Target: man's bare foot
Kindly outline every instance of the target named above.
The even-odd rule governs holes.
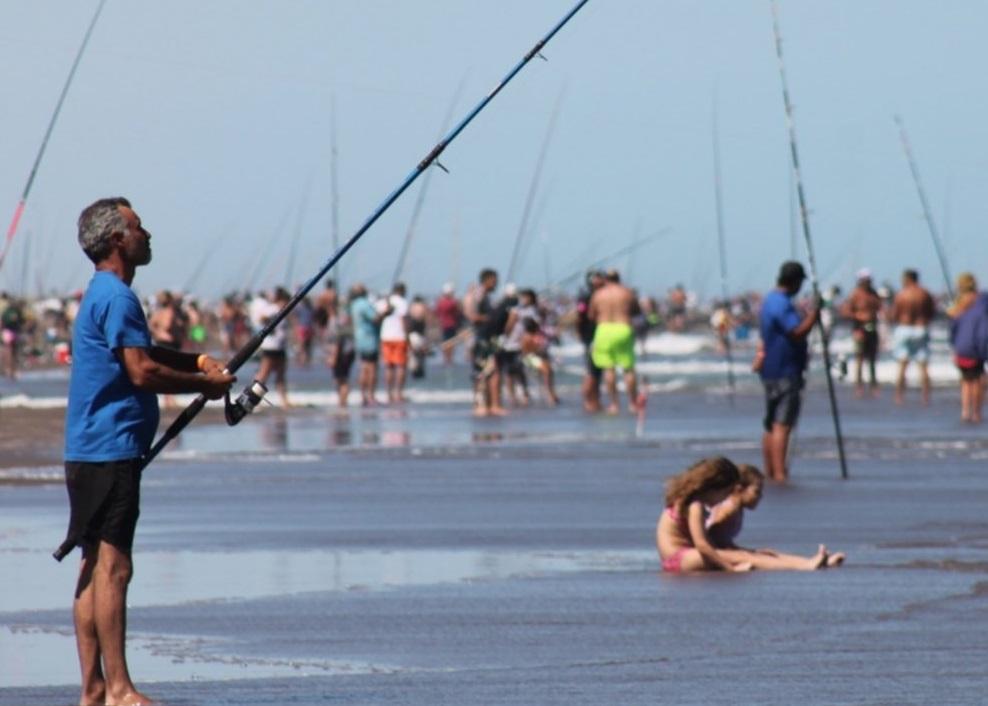
[[[825,566],[828,558],[827,551],[824,544],[819,545],[817,553],[808,559],[808,569],[815,570]]]
[[[102,706],[106,703],[105,690],[105,685],[101,682],[97,684],[91,684],[87,690],[82,695],[79,702],[80,706]]]
[[[837,552],[832,554],[828,554],[826,560],[826,566],[830,568],[837,567],[842,565],[846,557],[845,553],[841,552]]]
[[[606,409],[606,414],[613,416],[618,415],[620,411],[619,406],[615,403],[611,403]]]
[[[475,407],[473,413],[474,416],[480,418],[489,416],[489,410],[485,407]]]
[[[135,690],[126,693],[121,698],[112,700],[107,697],[106,706],[153,706],[158,703],[149,697]]]
[[[505,408],[498,406],[490,408],[489,413],[492,416],[496,416],[500,417],[507,416],[508,412]]]

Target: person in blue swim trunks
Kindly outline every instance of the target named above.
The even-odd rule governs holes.
[[[933,298],[927,290],[919,284],[919,273],[913,269],[906,269],[902,276],[902,289],[894,298],[891,313],[891,319],[895,326],[893,333],[893,356],[898,363],[898,370],[895,395],[895,404],[902,404],[904,400],[906,373],[910,361],[915,361],[920,369],[922,404],[929,405],[931,386],[928,368],[930,353],[929,325],[935,315],[935,304]]]

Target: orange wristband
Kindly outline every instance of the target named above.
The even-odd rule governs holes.
[[[196,360],[196,366],[199,371],[204,371],[204,364],[208,357],[206,354],[200,354]]]

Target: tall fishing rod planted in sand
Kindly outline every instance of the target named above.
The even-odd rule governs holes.
[[[900,116],[896,115],[894,119],[899,129],[901,142],[917,191],[918,196],[922,206],[924,215],[935,249],[950,299],[954,299],[953,285],[942,244],[929,205],[920,177],[917,165],[913,156],[908,136],[905,129],[904,123]]]
[[[250,358],[263,342],[333,267],[416,180],[421,174],[435,163],[446,148],[531,60],[537,56],[546,58],[540,53],[544,47],[590,0],[579,0],[555,26],[531,48],[497,85],[434,147],[370,215],[360,227],[292,297],[227,363],[225,371],[234,375]],[[142,459],[141,468],[146,468],[168,443],[176,437],[205,407],[207,398],[200,394],[189,406],[184,409]],[[254,380],[233,403],[226,397],[226,416],[228,424],[235,425],[259,403],[267,389],[262,384]],[[74,548],[75,542],[70,537],[56,551],[53,556],[60,561]]]
[[[808,217],[808,213],[799,162],[794,121],[783,58],[781,33],[779,27],[777,0],[771,0],[771,6],[776,52],[778,59],[784,105],[788,129],[793,172],[798,200],[802,226],[810,269],[810,278],[817,307],[822,305],[822,296],[820,291]],[[838,450],[842,478],[847,479],[848,474],[834,384],[832,376],[828,332],[823,324],[822,318],[818,318],[818,326],[820,331],[824,361],[824,367]]]
[[[106,0],[100,0],[77,53],[59,97],[33,164],[21,196],[8,229],[5,242],[0,252],[0,269],[1,271],[16,233],[40,165],[57,120],[81,60],[102,10]]]
[[[412,214],[400,252],[391,284],[398,284],[401,280],[410,247],[425,200],[433,172],[429,171],[425,175],[413,208]],[[439,137],[446,132],[453,117],[453,112],[459,100],[465,81],[465,76],[458,86],[444,118]]]
[[[715,203],[717,230],[722,300],[730,317],[730,302],[728,288],[726,246],[723,219],[722,179],[718,127],[719,127],[716,95],[715,94],[712,116],[712,142],[713,150]],[[730,338],[731,332],[729,327],[723,340],[727,369],[727,375],[730,405],[733,407],[735,403],[735,381],[733,369],[733,358]]]
[[[506,273],[506,282],[513,282],[519,262],[522,242],[526,234],[530,215],[535,195],[537,191],[549,145],[554,132],[564,93],[561,91],[554,105],[539,155],[537,159],[536,166],[526,199],[518,232],[515,239]]]

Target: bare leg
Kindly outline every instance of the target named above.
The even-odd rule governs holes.
[[[581,389],[583,397],[585,411],[593,413],[600,411],[599,391],[599,386],[597,381],[592,374],[586,373],[583,379]]]
[[[899,362],[896,384],[895,397],[895,403],[900,406],[904,401],[905,381],[906,371],[908,364],[908,359]]]
[[[96,632],[103,663],[106,686],[106,705],[111,706],[127,706],[152,703],[150,698],[138,692],[130,677],[125,658],[126,608],[127,588],[132,575],[132,565],[130,556],[102,540],[98,546],[92,581],[94,590],[93,603]]]
[[[102,672],[100,648],[96,632],[94,601],[94,589],[92,573],[96,562],[94,552],[87,547],[83,549],[83,554],[73,607],[73,612],[78,652],[82,677],[82,687],[80,701],[80,706],[93,706],[105,703],[105,680]]]
[[[855,365],[855,392],[856,396],[861,397],[864,395],[863,369],[864,357],[860,354],[856,356]]]
[[[961,409],[961,422],[968,422],[972,420],[972,396],[971,381],[962,379],[960,385]]]
[[[982,413],[984,398],[984,394],[983,375],[976,380],[972,382],[972,396],[973,398],[971,412],[971,421],[974,423],[980,423],[982,420]]]
[[[404,395],[404,390],[407,377],[407,369],[406,365],[397,366],[396,373],[396,389],[395,393],[396,401],[401,402],[407,401]]]
[[[629,411],[633,414],[638,411],[637,398],[638,398],[637,387],[637,381],[634,369],[632,369],[624,372],[624,380],[629,402]]]
[[[786,455],[791,431],[791,427],[775,422],[769,435],[768,444],[768,456],[766,460],[771,461],[765,465],[769,479],[785,483],[788,479],[788,470],[786,466]]]
[[[817,553],[809,557],[779,553],[772,554],[742,550],[718,550],[728,559],[733,562],[750,562],[755,569],[762,570],[801,570],[806,571],[819,569],[826,565],[827,554],[825,545],[819,545]]]
[[[384,379],[386,390],[387,398],[389,402],[393,402],[397,401],[396,393],[395,366],[391,364],[386,364],[384,370]]]
[[[339,381],[337,385],[338,389],[339,406],[346,407],[349,393],[349,381]]]
[[[501,403],[501,383],[499,371],[495,370],[491,374],[487,383],[489,398],[489,414],[497,416],[503,416],[507,413]]]
[[[928,367],[928,363],[924,362],[919,363],[921,377],[922,401],[922,405],[930,405],[931,389],[931,382]]]
[[[614,368],[608,368],[603,371],[603,375],[605,384],[610,401],[606,410],[607,414],[616,415],[619,413],[619,403],[616,379],[616,372]]]

